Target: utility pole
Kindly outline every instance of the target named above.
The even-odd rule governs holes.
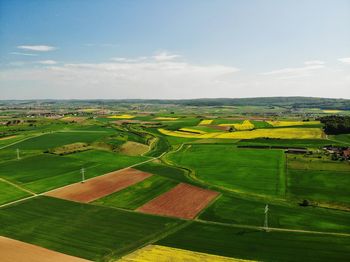
[[[21,159],[20,158],[20,152],[18,148],[16,150],[17,156],[17,160]]]
[[[84,183],[85,181],[85,170],[83,166],[81,169],[82,180],[81,183]]]
[[[265,216],[264,227],[265,231],[268,231],[268,215],[269,209],[268,204],[266,204],[264,214],[265,212]]]

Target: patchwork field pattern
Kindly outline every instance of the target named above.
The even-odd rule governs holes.
[[[16,240],[0,236],[0,246],[1,262],[33,262],[37,261],[44,262],[86,262],[90,261],[80,258],[71,256],[34,245],[23,242]]]
[[[132,250],[147,243],[151,240],[156,238],[165,231],[182,224],[183,222],[175,219],[119,210],[115,209],[92,205],[83,204],[50,197],[37,197],[15,205],[11,205],[0,210],[0,235],[29,243],[74,256],[96,261],[113,261],[118,257],[124,255]]]
[[[61,188],[50,192],[45,195],[64,199],[86,203],[97,199],[118,191],[143,180],[151,176],[151,174],[140,171],[135,169],[129,168],[129,169],[112,172],[105,175],[94,178],[87,181],[83,183],[78,183]]]
[[[161,215],[170,216],[182,218],[192,219],[216,197],[220,194],[217,192],[204,189],[187,184],[181,183],[169,191],[152,200],[136,210],[147,213]]]
[[[255,127],[253,123],[252,123],[248,120],[244,120],[243,123],[226,124],[219,124],[219,126],[225,126],[232,127],[239,131],[250,130],[254,129],[254,127]]]
[[[130,186],[122,190],[106,196],[95,201],[94,203],[106,206],[114,207],[118,207],[128,209],[135,209],[151,200],[156,197],[166,192],[178,184],[178,183],[172,180],[158,176],[154,175],[140,182]]]

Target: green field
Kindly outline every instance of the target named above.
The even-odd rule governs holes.
[[[80,170],[83,166],[86,170],[86,178],[94,177],[112,171],[120,169],[145,160],[147,158],[141,157],[134,157],[103,151],[92,150],[74,154],[67,156],[60,156],[48,154],[42,154],[18,160],[8,161],[4,163],[0,164],[0,177],[7,179],[24,187],[38,193],[46,191],[69,184],[80,181],[81,179]]]
[[[64,132],[58,132],[46,134],[29,139],[9,147],[8,149],[15,149],[19,148],[21,150],[45,150],[56,147],[68,144],[79,142],[83,142],[90,143],[97,140],[107,136],[111,134],[111,131],[107,132],[103,131],[98,132],[92,131],[90,132],[68,131]]]
[[[345,232],[350,233],[350,212],[338,211],[323,208],[307,207],[301,207],[296,204],[294,205],[270,203],[266,201],[240,198],[226,195],[223,195],[210,206],[201,214],[199,218],[204,220],[236,224],[263,226],[264,220],[264,209],[267,202],[269,205],[269,216],[268,218],[270,227],[309,230],[335,232]]]
[[[39,197],[19,204],[0,209],[0,235],[35,244],[50,249],[75,256],[85,258],[90,260],[109,261],[134,249],[139,246],[143,245],[165,231],[183,222],[169,218],[140,214],[97,206],[83,204],[47,197]]]
[[[350,134],[343,134],[339,135],[334,135],[330,136],[330,139],[333,141],[340,143],[342,143],[348,146],[350,145]]]
[[[256,139],[252,139],[242,140],[237,143],[238,146],[250,146],[254,147],[255,146],[260,147],[258,146],[275,147],[289,147],[293,148],[294,147],[299,148],[297,147],[310,148],[317,148],[329,145],[340,145],[340,143],[329,140],[317,139],[267,139],[260,138]]]
[[[0,181],[0,193],[1,191],[0,198],[0,205],[17,200],[22,198],[31,196],[31,194],[16,187],[12,185],[1,180]]]
[[[193,222],[192,224],[161,240],[156,243],[162,245],[183,249],[243,259],[263,261],[328,261],[346,261],[350,260],[350,237],[338,236],[331,236],[314,234],[283,232],[266,232],[255,229],[238,228],[234,227],[215,224],[210,224],[197,222]]]
[[[245,192],[257,194],[283,196],[285,195],[284,153],[280,150],[264,150],[238,149],[233,146],[227,145],[185,145],[182,150],[170,155],[169,159],[179,165],[193,169],[197,178],[209,184],[221,187],[229,190],[233,190],[239,192]]]
[[[288,159],[287,183],[288,187],[288,196],[297,199],[308,199],[314,202],[325,202],[331,205],[345,205],[350,207],[350,196],[347,189],[350,187],[350,163],[338,162],[327,160],[321,160],[313,158],[309,159],[299,157],[297,158],[292,158]]]
[[[194,182],[190,179],[188,177],[183,169],[177,168],[163,164],[159,163],[151,162],[147,162],[147,163],[137,166],[136,169],[137,169],[164,177],[178,182],[192,183]]]
[[[158,176],[155,175],[147,179],[134,185],[128,187],[120,191],[107,196],[97,200],[94,203],[101,205],[112,207],[117,207],[129,209],[135,209],[141,206],[156,197],[166,192],[178,184],[175,181]]]

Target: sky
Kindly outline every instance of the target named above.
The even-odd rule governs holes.
[[[210,98],[226,97],[230,98],[278,96],[310,96],[317,97],[350,98],[350,0],[344,0],[135,0],[0,0],[0,99],[123,99],[132,98],[155,99]]]

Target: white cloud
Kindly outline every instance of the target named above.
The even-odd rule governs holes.
[[[166,61],[173,60],[182,56],[176,54],[172,54],[166,51],[161,51],[163,52],[160,52],[153,56],[153,58],[157,61]]]
[[[53,60],[40,60],[42,61],[37,61],[37,63],[45,65],[53,65],[57,64],[57,62]]]
[[[9,67],[0,73],[1,99],[19,98],[23,99],[32,98],[88,98],[92,99],[101,98],[188,98],[211,97],[241,97],[264,96],[304,96],[337,97],[350,98],[348,90],[350,83],[350,67],[346,67],[333,69],[329,66],[325,66],[318,63],[310,63],[297,67],[286,68],[269,72],[262,74],[258,74],[242,71],[235,67],[215,64],[205,65],[192,63],[183,58],[179,61],[175,60],[156,61],[151,55],[143,59],[133,58],[117,59],[102,63],[79,63],[55,64],[37,67],[29,64],[22,67]]]
[[[37,56],[37,54],[28,53],[16,52],[12,52],[9,54],[14,55],[29,56]]]
[[[143,57],[132,58],[118,57],[114,57],[109,60],[116,62],[131,63],[143,61],[147,59],[148,59],[148,57],[142,56]]]
[[[17,46],[17,48],[25,50],[29,50],[33,51],[44,52],[52,51],[57,49],[56,47],[45,45],[19,45],[21,46]]]
[[[313,61],[308,61],[304,62],[304,66],[291,68],[285,68],[271,71],[267,72],[261,73],[261,75],[268,76],[276,76],[282,79],[294,78],[301,77],[310,76],[311,72],[313,71],[325,68],[324,62],[322,61],[315,60]]]
[[[338,61],[339,61],[346,64],[350,64],[350,57],[345,57],[347,58],[339,58]]]

